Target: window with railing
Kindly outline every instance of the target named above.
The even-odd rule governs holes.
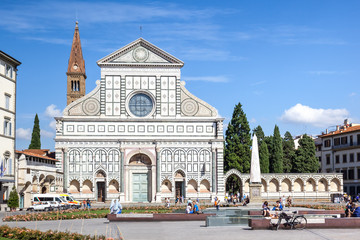
[[[345,153],[342,157],[343,159],[343,163],[346,163],[347,161],[347,155]]]
[[[348,143],[348,139],[346,135],[345,137],[341,137],[341,145],[344,145]]]
[[[340,162],[340,157],[341,156],[337,155],[336,154],[335,159],[336,164],[339,164]]]
[[[341,172],[343,175],[343,180],[347,180],[348,179],[347,174],[347,170],[345,169],[343,170],[341,170]],[[344,191],[345,191],[345,190],[344,189]]]
[[[331,141],[329,140],[325,140],[324,143],[324,147],[331,147]]]
[[[330,165],[330,155],[326,155],[326,164],[329,165]]]
[[[353,180],[354,178],[354,169],[349,169],[348,172],[348,178],[349,180]]]
[[[349,156],[349,162],[354,162],[354,153],[350,153]]]
[[[340,144],[340,138],[334,138],[334,146],[339,146]]]

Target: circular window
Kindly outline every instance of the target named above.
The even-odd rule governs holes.
[[[143,93],[138,93],[131,97],[128,104],[130,112],[134,115],[138,117],[143,117],[149,115],[153,109],[153,102],[150,96],[147,95]]]

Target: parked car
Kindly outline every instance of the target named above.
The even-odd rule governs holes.
[[[51,207],[52,207],[53,210],[60,210],[65,209],[63,205],[60,203],[56,201],[53,201],[49,202]]]
[[[34,194],[32,200],[33,198],[33,203],[48,201],[55,201],[62,205],[62,209],[69,209],[71,206],[71,204],[61,196],[58,194]]]
[[[51,202],[38,202],[38,203],[31,205],[28,209],[27,207],[27,211],[32,211],[30,212],[37,211],[52,211],[53,209],[53,208],[50,203]]]
[[[68,203],[69,205],[70,203],[71,208],[75,208],[77,209],[81,208],[81,202],[78,201],[74,199],[74,197],[68,194],[60,194],[60,197],[64,198]]]

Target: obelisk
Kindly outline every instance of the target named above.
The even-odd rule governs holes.
[[[260,163],[259,158],[258,143],[256,134],[254,134],[252,142],[252,153],[251,157],[250,176],[250,182],[249,186],[250,190],[250,203],[261,203],[261,186],[262,186],[261,182],[261,178]]]

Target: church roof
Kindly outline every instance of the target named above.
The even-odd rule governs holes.
[[[171,67],[181,67],[185,64],[182,61],[161,49],[149,42],[142,38],[136,40],[97,61],[98,66],[148,66]]]
[[[69,60],[67,73],[80,73],[85,74],[85,62],[83,58],[80,38],[79,31],[78,22],[76,22],[72,46]]]

